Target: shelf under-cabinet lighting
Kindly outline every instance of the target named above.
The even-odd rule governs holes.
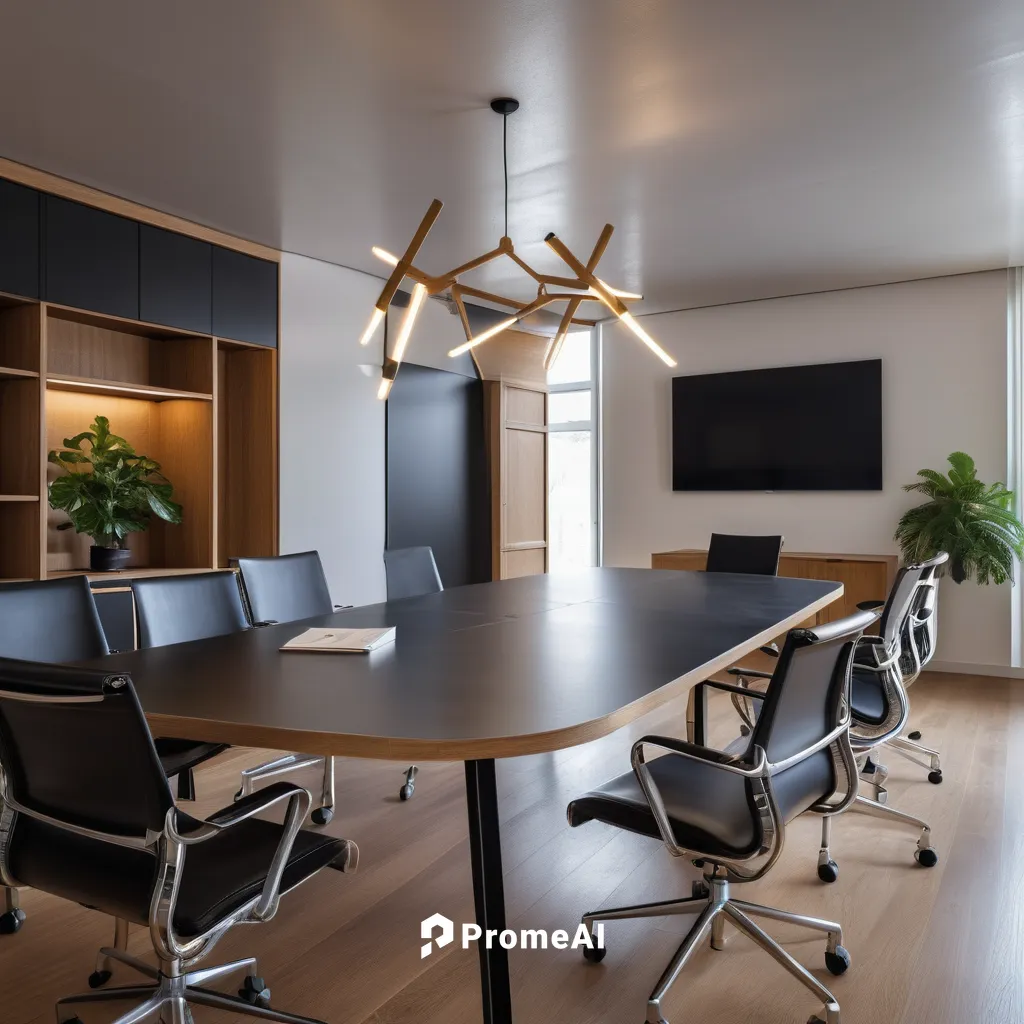
[[[203,394],[183,391],[165,390],[144,385],[119,385],[96,381],[86,381],[69,378],[47,377],[48,384],[78,389],[83,388],[107,392],[114,391],[154,398],[159,397],[174,399],[187,398],[196,398],[203,399],[211,397]]]

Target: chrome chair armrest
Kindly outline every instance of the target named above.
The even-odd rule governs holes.
[[[732,756],[716,749],[691,743],[672,737],[653,735],[646,735],[634,742],[631,751],[631,763],[634,769],[645,766],[645,759],[643,751],[645,746],[657,746],[689,759],[703,762],[714,767],[749,778],[763,778],[768,774],[767,761],[764,751],[758,746],[754,751],[755,759],[753,766]]]
[[[766,800],[767,830],[774,837],[777,833],[776,823],[777,815],[768,778],[769,770],[765,752],[760,746],[754,749],[755,763],[751,766],[725,760],[728,756],[719,751],[670,737],[647,735],[634,742],[631,752],[631,764],[653,815],[663,842],[673,856],[688,856],[698,859],[717,859],[710,852],[681,847],[675,836],[663,798],[645,762],[644,747],[648,745],[659,746],[679,756],[703,762],[709,766],[759,782]],[[766,865],[750,877],[758,877],[771,865]],[[771,858],[773,862],[781,847],[776,845]]]
[[[727,674],[739,677],[770,680],[773,674],[765,671],[754,669],[749,669],[742,666],[737,666],[727,670]]]
[[[765,692],[714,680],[707,680],[697,685],[701,686],[707,686],[711,688],[739,695],[745,698],[763,700],[766,696]],[[750,672],[746,673],[738,669],[729,669],[729,674],[741,675],[748,674],[754,678],[771,678],[771,674]]]
[[[268,920],[276,913],[280,897],[280,887],[286,865],[296,838],[311,805],[311,796],[308,791],[291,783],[279,782],[246,797],[214,814],[193,831],[180,832],[177,827],[177,808],[171,808],[168,813],[166,827],[168,838],[184,847],[201,843],[284,800],[288,801],[283,832],[272,859],[260,898],[252,912],[252,918],[261,921]]]

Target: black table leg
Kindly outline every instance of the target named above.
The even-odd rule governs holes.
[[[494,939],[489,950],[484,940],[488,930],[500,932],[506,928],[500,837],[494,759],[465,761],[466,783],[476,922],[484,932],[478,943],[484,1024],[512,1024],[510,981],[507,951]]]

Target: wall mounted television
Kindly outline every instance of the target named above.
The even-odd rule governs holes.
[[[882,360],[878,359],[673,377],[672,424],[673,489],[677,491],[853,491],[882,490]]]

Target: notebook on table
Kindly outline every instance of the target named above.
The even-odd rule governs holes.
[[[281,651],[333,652],[341,653],[367,653],[394,642],[396,637],[396,627],[366,628],[336,628],[312,628],[293,638],[281,647]]]

